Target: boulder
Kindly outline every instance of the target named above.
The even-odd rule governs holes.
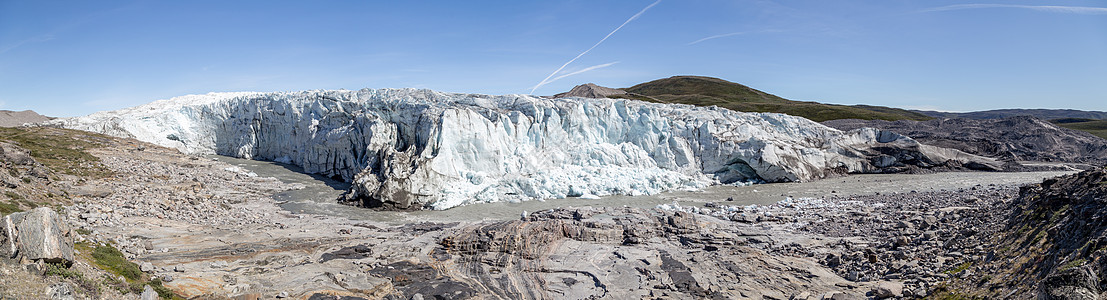
[[[871,292],[873,296],[877,299],[884,299],[903,296],[903,284],[898,282],[882,282],[874,286]]]
[[[16,165],[32,165],[36,162],[29,154],[27,151],[14,145],[8,143],[0,142],[0,161],[10,162]]]
[[[151,286],[147,285],[145,286],[144,286],[143,290],[140,296],[140,300],[157,300],[159,299],[159,295]]]
[[[54,300],[75,300],[74,289],[71,284],[64,282],[61,283],[54,284],[46,288],[46,294],[49,295],[49,299]]]
[[[1097,277],[1092,270],[1086,267],[1079,267],[1055,272],[1040,283],[1038,299],[1045,300],[1093,300],[1098,299],[1099,290]]]
[[[31,261],[43,261],[49,263],[63,263],[68,266],[74,261],[73,244],[68,226],[63,222],[58,214],[49,208],[41,207],[27,212],[13,213],[0,220],[0,238],[3,242],[0,251],[4,258]]]

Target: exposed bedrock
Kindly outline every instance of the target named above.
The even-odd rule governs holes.
[[[866,128],[842,132],[799,117],[766,113],[744,113],[713,107],[649,103],[631,100],[573,98],[547,99],[524,95],[499,96],[447,93],[408,88],[266,93],[217,93],[179,97],[132,108],[49,122],[54,125],[134,138],[176,148],[191,154],[216,154],[289,163],[303,167],[306,172],[322,174],[354,183],[348,199],[363,205],[402,209],[442,209],[470,203],[617,194],[637,195],[741,181],[787,182],[811,180],[844,173],[896,172],[924,168],[957,168],[996,169],[999,165],[993,160],[948,149],[925,146],[897,133]]]
[[[834,286],[845,281],[823,269],[808,268],[813,262],[787,258],[771,259],[761,251],[748,247],[750,237],[727,221],[688,213],[622,208],[580,208],[548,210],[534,213],[523,220],[476,224],[450,230],[441,242],[441,250],[434,255],[456,266],[455,277],[460,281],[480,282],[485,293],[509,299],[723,299],[734,297],[765,299],[787,299],[795,290],[818,294],[843,288]],[[405,297],[413,293],[400,289]]]

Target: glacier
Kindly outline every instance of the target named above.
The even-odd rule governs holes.
[[[216,154],[294,164],[308,171],[353,183],[345,199],[361,205],[394,209],[442,209],[474,203],[621,194],[638,195],[697,188],[719,183],[808,181],[841,174],[883,172],[908,165],[920,167],[970,164],[992,166],[996,161],[947,149],[927,146],[893,132],[867,128],[843,132],[800,117],[771,113],[743,113],[715,107],[652,103],[626,99],[546,98],[527,95],[494,95],[447,93],[421,89],[363,89],[260,93],[256,92],[214,93],[178,97],[120,110],[49,121],[47,125],[98,132],[121,137],[129,137],[194,154]]]

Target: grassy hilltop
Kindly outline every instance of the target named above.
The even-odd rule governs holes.
[[[789,100],[739,84],[716,78],[697,76],[676,76],[643,83],[627,88],[622,88],[629,94],[608,96],[616,98],[628,98],[661,103],[679,103],[703,106],[713,105],[743,112],[766,112],[783,113],[807,118],[818,122],[836,119],[846,119],[917,120],[928,120],[933,118],[922,114],[901,109],[877,106],[861,105],[846,105],[826,104],[815,102]]]

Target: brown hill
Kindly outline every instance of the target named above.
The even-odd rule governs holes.
[[[0,127],[17,127],[27,123],[37,123],[52,119],[52,118],[41,115],[31,110],[18,111],[0,110]]]

